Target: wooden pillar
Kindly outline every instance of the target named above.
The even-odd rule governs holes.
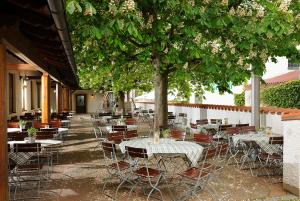
[[[65,87],[67,88],[63,88],[63,110],[65,111],[69,111],[69,88]]]
[[[62,111],[62,90],[61,85],[60,83],[56,83],[56,111],[57,113],[61,113]]]
[[[8,201],[9,199],[8,186],[8,163],[7,142],[7,109],[6,105],[7,97],[6,95],[7,89],[6,90],[7,84],[7,79],[6,58],[6,49],[4,45],[0,42],[0,103],[2,107],[1,106],[0,115],[0,181],[0,200],[3,201]]]
[[[48,74],[46,73],[44,73],[41,79],[42,87],[42,123],[49,123],[50,119],[50,78]]]

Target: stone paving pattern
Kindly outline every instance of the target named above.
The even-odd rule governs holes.
[[[104,167],[103,155],[99,148],[94,149],[97,143],[92,132],[92,124],[88,115],[75,115],[72,120],[70,131],[68,136],[66,136],[59,161],[59,165],[54,165],[52,180],[44,185],[43,193],[48,195],[41,200],[46,201],[55,200],[64,201],[102,201],[113,200],[101,193],[103,183],[102,180],[106,175],[106,171]],[[251,176],[250,171],[244,170],[240,170],[234,166],[230,165],[225,168],[219,178],[212,183],[219,193],[219,200],[229,201],[250,200],[266,200],[270,201],[277,200],[298,200],[295,196],[289,194],[283,190],[282,183],[278,183],[278,177],[271,180],[267,178]],[[142,201],[147,199],[140,192],[133,193],[132,198],[127,199],[128,189],[122,188],[119,193],[118,200],[126,200]],[[206,201],[215,200],[205,189],[195,197],[189,200]],[[108,186],[106,193],[113,194],[119,181],[117,181],[112,185]],[[180,188],[172,191],[172,196],[180,197]],[[165,201],[170,200],[169,192],[163,190]]]

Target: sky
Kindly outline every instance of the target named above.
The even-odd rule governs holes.
[[[272,63],[274,62],[268,61],[266,64],[266,70],[263,76],[263,79],[267,79],[270,78],[289,72],[288,67],[288,61],[289,60],[284,57],[278,57],[277,59],[277,63]],[[205,92],[204,97],[205,95],[205,98],[202,103],[205,104],[227,105],[234,105],[234,101],[233,94],[230,94],[226,93],[223,95],[221,95],[217,93]],[[140,97],[140,100],[149,99],[147,100],[151,99],[154,100],[154,92],[150,92],[150,93],[145,94]],[[233,93],[241,93],[243,90],[243,86],[237,86],[232,89]],[[174,97],[170,95],[168,97],[169,101],[170,100],[174,99]],[[248,83],[250,84],[251,82],[249,79]]]

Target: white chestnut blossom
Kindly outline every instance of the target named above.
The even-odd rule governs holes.
[[[221,5],[227,6],[228,4],[228,0],[221,0]]]
[[[135,9],[135,4],[134,0],[125,0],[123,7],[121,8],[121,12],[128,12],[136,10]]]
[[[281,10],[283,12],[287,12],[289,8],[291,1],[292,0],[281,0],[281,2],[279,6],[279,10]]]
[[[244,63],[244,59],[241,57],[240,57],[237,63],[238,65],[242,66]]]
[[[200,34],[199,32],[194,39],[194,41],[196,44],[200,44],[202,36],[201,32]]]
[[[195,0],[189,0],[188,3],[192,6],[194,7],[195,5]]]

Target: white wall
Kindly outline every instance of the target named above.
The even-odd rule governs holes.
[[[228,123],[230,124],[247,123],[251,124],[251,112],[241,111],[236,110],[212,109],[206,109],[191,107],[169,105],[168,110],[170,112],[177,114],[180,112],[188,114],[187,115],[188,120],[188,124],[191,122],[195,124],[196,120],[203,119],[221,119],[228,118]],[[274,113],[276,114],[272,114],[270,113],[266,114],[262,113],[261,116],[265,115],[265,117],[260,119],[262,119],[262,121],[267,120],[260,125],[264,126],[272,128],[272,132],[278,134],[282,134],[282,126],[281,115]],[[137,107],[141,107],[143,109],[154,109],[154,104],[136,103]],[[203,111],[207,110],[207,117],[204,115],[201,116],[201,109],[203,115]]]
[[[103,108],[103,95],[105,94],[100,93],[96,93],[90,90],[76,90],[76,91],[72,93],[72,111],[76,111],[76,95],[77,95],[81,94],[86,95],[87,101],[87,113],[93,113],[97,111],[98,111]]]

